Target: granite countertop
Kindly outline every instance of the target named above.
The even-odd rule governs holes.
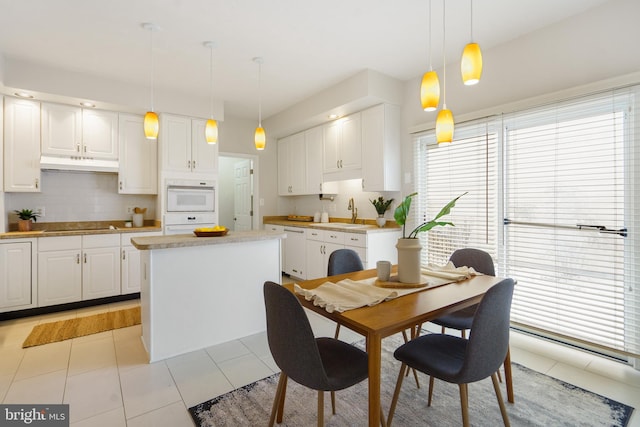
[[[35,229],[27,232],[11,231],[4,233],[0,233],[0,239],[33,238],[84,235],[107,234],[114,234],[144,232],[162,231],[162,227],[160,223],[152,220],[146,222],[142,227],[125,227],[124,221],[99,221],[79,222],[57,223],[34,223]]]
[[[263,224],[279,225],[287,227],[311,228],[362,234],[385,232],[396,232],[402,229],[392,220],[387,220],[385,227],[379,227],[375,224],[375,220],[359,219],[356,224],[352,224],[348,219],[334,218],[330,218],[330,222],[326,223],[319,223],[303,221],[294,221],[288,220],[286,216],[279,216],[269,217],[265,216],[263,219]]]
[[[230,231],[225,236],[209,237],[198,237],[193,234],[184,234],[157,236],[137,237],[131,239],[133,246],[140,250],[165,249],[198,246],[247,242],[272,239],[278,239],[287,238],[285,233],[260,230],[253,230],[251,231],[237,231],[239,232]]]

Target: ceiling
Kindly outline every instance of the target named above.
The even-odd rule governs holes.
[[[442,66],[443,0],[433,0],[429,20],[429,1],[423,0],[105,0],[0,0],[0,51],[9,62],[13,58],[147,87],[151,68],[151,33],[142,28],[142,23],[151,22],[161,28],[153,34],[154,85],[198,97],[209,96],[209,49],[202,45],[206,40],[217,43],[213,51],[214,76],[213,91],[215,98],[224,100],[225,115],[240,118],[257,119],[258,66],[251,59],[263,56],[261,91],[263,118],[273,115],[365,69],[372,69],[402,81],[420,76],[429,67],[429,25],[431,21],[431,52],[433,69]],[[473,38],[486,50],[600,5],[609,0],[474,0],[473,5]],[[464,45],[470,41],[471,0],[449,0],[446,4],[446,55],[448,63],[456,62]]]

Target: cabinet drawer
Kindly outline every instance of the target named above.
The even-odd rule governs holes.
[[[63,250],[78,250],[81,248],[82,236],[60,236],[58,237],[47,237],[38,239],[38,251],[41,252]]]
[[[325,231],[321,230],[313,229],[305,229],[307,241],[308,240],[324,241],[324,235]]]
[[[348,246],[367,247],[367,235],[358,233],[345,233],[344,240],[344,244]]]
[[[85,235],[82,239],[83,249],[98,248],[120,246],[120,234],[101,234],[99,235]]]
[[[340,244],[344,244],[345,238],[345,233],[341,232],[326,230],[325,229],[324,241],[328,243]]]

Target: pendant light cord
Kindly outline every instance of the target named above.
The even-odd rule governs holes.
[[[213,119],[213,46],[210,46],[210,118]]]
[[[446,23],[446,13],[445,0],[443,0],[443,108],[446,109],[446,57],[445,53]]]
[[[473,35],[473,0],[470,0],[470,28],[471,42],[475,41],[474,40]]]
[[[261,61],[258,61],[258,90],[259,110],[259,127],[262,127],[261,122]]]
[[[428,29],[428,44],[429,50],[428,54],[429,62],[429,71],[433,71],[432,64],[432,48],[431,44],[432,38],[431,30],[432,32],[431,19],[432,13],[431,8],[432,2],[433,1],[429,0],[428,4],[428,8],[429,12],[428,17],[429,22]]]
[[[150,31],[150,36],[151,42],[150,44],[151,48],[150,52],[151,56],[151,74],[150,78],[151,84],[151,112],[154,112],[154,58],[153,51],[154,43],[153,35],[154,29],[152,26],[149,31]]]

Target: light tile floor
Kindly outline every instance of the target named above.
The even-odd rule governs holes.
[[[148,365],[140,339],[141,327],[136,326],[26,349],[21,348],[22,342],[36,324],[133,306],[138,301],[129,301],[86,309],[0,322],[0,400],[4,403],[70,403],[71,425],[79,427],[158,426],[176,427],[194,425],[186,409],[278,371],[269,352],[265,334],[259,334]],[[512,360],[536,370],[635,407],[630,426],[640,427],[640,373],[625,365],[574,349],[513,332],[511,339]],[[333,336],[335,325],[311,312],[310,319],[317,335]],[[341,339],[354,342],[362,337],[343,329]]]

